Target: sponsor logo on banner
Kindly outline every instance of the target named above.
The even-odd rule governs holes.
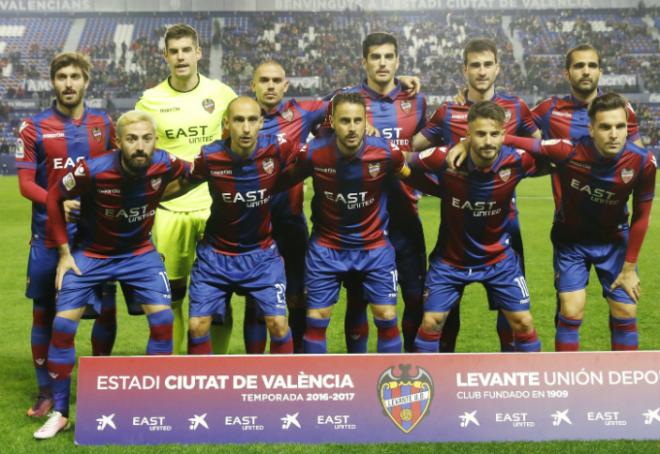
[[[118,429],[117,428],[114,421],[115,413],[108,415],[102,415],[98,418],[96,418],[97,423],[96,430],[99,431],[103,431],[108,427],[114,430]]]
[[[150,182],[151,186],[154,190],[158,190],[161,185],[162,181],[161,177],[154,177],[156,178],[152,178]]]
[[[634,175],[634,170],[632,169],[622,169],[621,174],[622,181],[627,184],[629,182],[630,182]]]
[[[225,416],[224,421],[224,426],[238,426],[244,431],[264,431],[264,426],[258,423],[258,416]]]
[[[368,172],[370,176],[375,178],[380,173],[380,169],[381,169],[380,163],[369,163],[368,166]]]
[[[201,427],[207,430],[210,429],[206,420],[207,413],[200,415],[194,414],[192,418],[188,418],[189,423],[190,423],[188,427],[190,431],[195,431]]]
[[[507,182],[509,179],[511,175],[511,169],[509,168],[505,169],[501,169],[498,173],[499,176],[502,181]]]
[[[587,421],[592,422],[601,423],[605,426],[624,426],[628,424],[626,420],[619,419],[620,412],[616,411],[589,411],[586,413]]]
[[[103,137],[103,133],[100,127],[93,127],[92,130],[92,136],[97,142],[101,142]]]
[[[209,114],[213,113],[213,112],[215,108],[215,103],[211,98],[207,98],[202,101],[202,106]]]
[[[407,100],[403,101],[400,101],[400,105],[401,109],[404,113],[410,113],[412,106],[412,102]]]
[[[172,430],[172,426],[166,423],[166,418],[163,416],[132,416],[132,426],[137,427],[147,427],[149,431],[155,431],[168,432]]]
[[[516,428],[527,427],[535,427],[536,423],[533,421],[528,420],[528,413],[524,412],[512,412],[508,413],[495,413],[495,419],[497,423],[503,423],[511,426]]]
[[[293,414],[287,414],[279,419],[282,421],[282,426],[281,426],[283,430],[288,430],[293,426],[299,428],[297,429],[301,429],[301,425],[298,420],[299,412],[297,412]]]
[[[654,424],[652,423],[656,422],[660,423],[660,407],[659,407],[654,410],[649,409],[649,410],[643,413],[644,419],[644,424],[647,425]]]
[[[391,367],[382,373],[378,381],[378,393],[381,404],[386,414],[400,430],[406,433],[410,433],[428,413],[434,395],[433,382],[427,371],[416,365],[416,375],[411,375],[410,370],[412,366],[408,364],[403,364],[398,366],[399,374],[395,374],[395,366]]]
[[[75,176],[71,173],[67,173],[63,179],[62,181],[65,188],[69,191],[71,191],[76,185]]]
[[[480,425],[478,418],[476,417],[477,411],[475,410],[476,411],[468,412],[464,412],[463,415],[459,415],[459,419],[460,423],[459,424],[461,428],[465,428],[472,424],[477,426],[481,426]]]
[[[267,158],[263,160],[262,165],[263,168],[265,172],[269,175],[273,173],[275,166],[274,160],[271,158]]]
[[[285,109],[281,114],[281,115],[287,122],[291,122],[292,121],[294,116],[294,112],[290,109]]]
[[[322,426],[331,426],[335,430],[356,430],[358,427],[350,422],[350,415],[317,415],[316,421],[317,425]]]
[[[559,411],[559,410],[551,415],[551,416],[553,420],[552,425],[554,426],[558,426],[564,423],[569,424],[567,425],[572,425],[572,421],[571,420],[568,416],[568,409],[565,410],[561,411]]]

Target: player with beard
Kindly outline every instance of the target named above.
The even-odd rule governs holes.
[[[468,88],[461,94],[466,102],[445,102],[436,111],[425,127],[413,139],[413,149],[420,152],[428,147],[442,145],[449,147],[457,143],[467,134],[468,128],[467,118],[469,109],[474,103],[489,100],[506,109],[504,127],[507,133],[530,137],[542,137],[534,123],[529,109],[524,101],[517,96],[495,91],[495,82],[500,70],[495,42],[482,38],[469,41],[463,51],[463,72]],[[440,351],[445,352],[453,352],[460,327],[460,305],[456,304],[452,309],[444,325]],[[509,211],[510,216],[509,223],[510,240],[515,251],[519,254],[524,272],[524,257],[522,239],[514,195],[512,199],[513,209]],[[513,336],[504,313],[498,312],[496,329],[500,340],[501,351],[513,351]]]
[[[479,101],[469,108],[467,120],[468,124],[467,139],[463,146],[468,149],[468,156],[457,170],[448,169],[446,158],[447,148],[434,148],[411,156],[412,172],[431,172],[438,180],[438,194],[441,198],[441,222],[435,247],[429,259],[430,265],[425,284],[424,318],[415,342],[417,352],[438,352],[444,324],[452,307],[458,304],[466,285],[477,282],[485,286],[491,309],[496,309],[504,315],[513,332],[513,346],[515,351],[540,351],[541,345],[534,328],[530,311],[530,297],[520,262],[520,256],[511,248],[509,222],[515,188],[521,179],[535,174],[537,164],[531,155],[503,145],[507,111],[493,101]]]
[[[232,89],[219,81],[210,79],[198,73],[198,64],[202,54],[197,32],[193,27],[185,24],[176,24],[168,28],[164,37],[164,57],[170,70],[170,76],[155,87],[144,91],[135,108],[149,113],[156,119],[159,146],[181,159],[192,161],[202,146],[222,137],[222,120],[227,104],[237,96]],[[183,352],[185,326],[183,318],[183,303],[190,273],[195,256],[196,242],[201,239],[210,211],[211,199],[206,185],[199,185],[193,190],[175,199],[164,202],[158,207],[153,234],[154,243],[164,257],[172,291],[172,308],[175,315],[174,330],[174,353]],[[215,326],[211,329],[215,353],[227,353],[232,324],[230,312],[224,320],[214,320]]]
[[[50,67],[51,82],[55,93],[55,99],[51,107],[23,121],[19,129],[16,151],[16,165],[19,177],[19,187],[22,195],[32,202],[32,216],[30,250],[26,296],[33,300],[33,316],[31,338],[32,355],[39,388],[37,400],[27,413],[31,417],[45,416],[53,405],[51,383],[47,369],[47,356],[55,307],[55,273],[58,257],[56,246],[49,234],[51,223],[46,212],[46,201],[48,190],[59,181],[63,173],[72,168],[79,160],[93,158],[108,152],[115,144],[114,126],[106,111],[85,107],[84,99],[90,80],[91,65],[87,57],[79,53],[61,53],[52,60]],[[100,297],[104,299],[103,311],[95,321],[92,331],[92,350],[94,355],[110,355],[116,334],[115,301],[115,284],[106,284],[96,289],[94,298]],[[79,201],[66,201],[67,212],[72,213],[79,208]],[[68,226],[69,240],[73,239],[76,231],[76,225],[71,222]]]
[[[146,352],[150,355],[172,354],[172,326],[171,295],[163,262],[150,239],[156,209],[169,184],[183,177],[185,167],[181,160],[155,147],[156,141],[155,124],[152,117],[142,111],[131,111],[121,116],[117,123],[117,137],[120,148],[95,159],[79,162],[48,194],[48,214],[53,224],[53,234],[60,256],[56,272],[57,304],[48,356],[48,371],[53,380],[54,407],[47,421],[34,435],[37,439],[51,438],[68,427],[68,419],[71,375],[76,357],[74,339],[85,304],[96,285],[107,280],[117,280],[130,292],[134,301],[140,304],[147,318],[150,333]],[[68,245],[63,213],[63,200],[81,196],[80,231],[73,249]],[[103,303],[95,302],[97,311]]]

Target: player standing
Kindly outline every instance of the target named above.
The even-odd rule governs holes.
[[[495,82],[500,70],[495,43],[488,39],[475,39],[468,42],[463,51],[463,71],[467,87],[464,93],[465,103],[445,102],[436,111],[423,130],[413,137],[413,147],[415,151],[420,151],[432,146],[444,145],[450,147],[466,136],[468,129],[467,112],[473,104],[480,101],[492,101],[505,109],[505,122],[504,127],[507,132],[521,136],[542,137],[534,123],[529,108],[521,98],[500,92],[495,92]],[[440,348],[442,352],[453,352],[460,327],[460,308],[457,304],[452,310],[445,324]],[[514,195],[509,226],[511,235],[510,240],[515,251],[520,255],[521,265],[524,271],[524,259],[522,242]],[[505,316],[498,311],[497,330],[500,341],[501,351],[512,351],[513,347],[512,333]]]
[[[362,43],[363,66],[367,78],[360,84],[341,91],[358,93],[364,97],[367,108],[367,122],[384,138],[390,140],[403,149],[410,149],[413,136],[424,127],[426,115],[426,100],[424,94],[407,91],[396,76],[400,61],[396,37],[388,33],[376,32],[369,34]],[[389,238],[395,250],[398,279],[405,305],[401,324],[405,351],[414,351],[414,341],[423,313],[422,300],[423,286],[426,269],[426,253],[423,229],[417,205],[420,194],[395,177],[388,186]],[[346,345],[349,353],[367,353],[368,323],[366,312],[367,301],[363,297],[361,281],[350,278],[346,280],[347,294],[347,310],[345,324]]]
[[[513,343],[515,351],[540,351],[541,346],[534,328],[530,311],[530,298],[518,254],[512,249],[509,239],[510,233],[508,225],[515,188],[522,178],[532,175],[536,169],[535,159],[529,154],[502,145],[506,121],[506,110],[492,101],[482,101],[472,105],[468,113],[468,156],[463,165],[456,170],[448,169],[446,159],[446,149],[436,148],[412,156],[412,169],[432,173],[437,177],[441,202],[441,222],[436,245],[430,257],[430,265],[425,284],[424,318],[415,343],[418,352],[437,352],[443,326],[452,307],[458,304],[465,286],[475,281],[485,285],[491,307],[500,311],[506,318],[513,331]]]
[[[129,290],[134,301],[140,304],[147,317],[150,333],[147,348],[147,355],[172,354],[172,312],[170,308],[171,295],[162,259],[149,238],[157,206],[169,183],[182,177],[185,170],[184,164],[173,156],[155,148],[156,140],[154,119],[142,111],[131,111],[121,116],[117,123],[117,132],[120,149],[94,159],[79,162],[48,194],[48,214],[53,223],[53,233],[60,257],[57,268],[56,285],[58,291],[57,310],[53,323],[53,333],[48,353],[48,371],[53,380],[54,407],[47,421],[34,435],[37,439],[51,438],[68,427],[68,419],[71,375],[76,359],[74,340],[79,321],[84,311],[86,301],[97,284],[109,280],[117,280]],[[62,210],[63,199],[81,196],[80,234],[72,254],[68,244]]]
[[[192,161],[202,146],[222,137],[222,118],[228,103],[237,96],[232,89],[217,80],[211,80],[198,73],[198,63],[202,56],[197,33],[193,27],[185,24],[169,26],[164,37],[164,57],[170,69],[170,76],[154,88],[145,91],[136,105],[136,109],[148,112],[156,119],[159,145],[181,159]],[[172,292],[172,307],[174,314],[174,353],[181,353],[184,336],[183,311],[182,306],[186,291],[187,282],[195,256],[196,243],[202,237],[206,221],[210,213],[211,200],[206,185],[201,185],[182,196],[162,203],[157,211],[153,234],[153,238],[159,252],[163,254]],[[226,333],[214,333],[215,348],[218,353],[226,353],[231,330],[231,320],[228,316],[223,322]]]
[[[225,123],[230,138],[203,147],[194,162],[190,180],[195,183],[208,182],[213,201],[203,240],[197,246],[197,258],[192,269],[190,295],[189,354],[211,354],[211,345],[209,335],[211,320],[214,315],[224,316],[228,302],[234,292],[248,295],[255,301],[271,336],[270,353],[293,353],[293,342],[286,315],[286,281],[284,265],[271,236],[271,204],[274,188],[288,157],[275,136],[258,135],[263,123],[259,104],[249,97],[238,97],[229,104]]]
[[[103,155],[115,145],[114,129],[111,119],[105,111],[86,107],[84,103],[85,93],[90,81],[91,65],[87,57],[79,53],[60,53],[50,63],[50,76],[56,98],[51,107],[23,121],[20,127],[16,151],[16,166],[18,170],[20,191],[23,196],[32,201],[32,216],[30,250],[26,296],[33,300],[33,317],[31,338],[32,354],[39,390],[36,402],[27,412],[28,416],[37,417],[45,416],[52,406],[51,381],[48,375],[47,364],[48,347],[51,337],[51,328],[55,311],[55,273],[58,257],[56,246],[47,233],[50,229],[50,222],[46,213],[46,201],[48,189],[59,181],[63,173],[70,169],[80,160]],[[92,346],[94,355],[110,355],[116,334],[115,303],[115,284],[100,287],[96,290],[104,300],[104,310],[95,321],[92,331]],[[69,201],[66,210],[77,209],[78,201]],[[75,224],[69,224],[69,233],[71,239],[75,232]]]
[[[551,176],[555,201],[555,215],[552,233],[554,252],[555,283],[560,305],[555,342],[556,351],[579,351],[579,330],[583,318],[590,267],[594,265],[609,307],[612,350],[638,350],[637,309],[641,288],[636,269],[637,258],[647,229],[654,192],[657,163],[652,153],[626,139],[630,127],[628,102],[620,95],[609,93],[592,99],[588,112],[590,121],[589,134],[572,143],[567,140],[531,141],[527,139],[512,138],[512,143],[549,159],[558,166]],[[629,226],[627,203],[631,193],[633,197],[631,222]]]
[[[364,294],[370,303],[378,333],[378,352],[401,352],[402,345],[396,317],[397,283],[395,253],[387,237],[388,216],[386,208],[387,200],[387,185],[390,178],[398,176],[406,177],[409,172],[402,154],[396,145],[380,137],[365,136],[366,124],[366,104],[363,96],[357,93],[340,93],[333,98],[331,120],[335,133],[309,142],[298,154],[292,172],[294,181],[312,175],[315,195],[312,204],[313,231],[306,258],[305,286],[307,291],[307,324],[304,339],[305,353],[327,353],[326,331],[342,280],[347,276],[357,274],[364,287]]]

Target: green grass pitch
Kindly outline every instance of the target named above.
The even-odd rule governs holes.
[[[199,446],[119,447],[73,447],[73,430],[46,442],[35,442],[31,435],[41,423],[26,418],[25,411],[32,401],[36,386],[31,362],[30,343],[31,303],[24,295],[30,219],[30,204],[19,195],[17,177],[0,177],[0,197],[2,209],[0,225],[3,243],[0,252],[0,288],[2,311],[2,347],[0,351],[0,453],[39,452],[67,452],[75,449],[76,453],[97,452],[200,452],[245,452],[330,453],[341,449],[345,453],[353,452],[396,453],[410,450],[416,452],[542,452],[546,453],[641,452],[660,452],[660,441],[556,442],[534,443],[454,443],[438,444],[334,445],[316,446],[294,445]],[[518,199],[526,258],[527,278],[532,300],[532,311],[544,351],[552,351],[554,343],[553,317],[555,304],[549,235],[553,206],[548,177],[525,181],[519,186]],[[646,350],[660,350],[660,275],[657,268],[657,258],[660,254],[660,224],[653,219],[641,254],[639,265],[643,294],[639,309],[640,348]],[[498,351],[494,313],[488,312],[484,289],[472,285],[466,290],[461,307],[462,325],[457,348],[459,352]],[[601,297],[596,277],[592,275],[581,345],[584,350],[609,350],[609,335],[606,304]],[[141,317],[128,317],[120,302],[118,306],[119,328],[114,353],[118,355],[142,354],[148,335],[146,320]],[[419,204],[429,253],[435,241],[439,219],[439,200],[425,196]],[[343,352],[343,296],[337,307],[328,333],[330,352]],[[242,353],[242,298],[235,298],[235,327],[231,353]],[[90,355],[90,323],[82,321],[77,338],[78,354]],[[375,337],[372,333],[370,349],[375,351]]]

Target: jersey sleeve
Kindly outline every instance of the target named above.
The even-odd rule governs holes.
[[[209,175],[208,166],[205,157],[204,148],[200,152],[195,158],[191,166],[189,171],[186,175],[187,178],[194,182],[202,182],[207,180]]]
[[[628,120],[627,124],[628,140],[633,141],[637,141],[641,140],[641,136],[640,136],[638,123],[637,119],[636,114],[631,104],[626,102],[626,108],[628,112]]]
[[[16,167],[18,169],[32,169],[36,170],[38,160],[36,146],[36,130],[31,120],[25,118],[22,122],[19,128],[19,137],[17,138],[15,155]]]
[[[419,96],[420,113],[420,119],[418,124],[415,130],[417,132],[421,131],[425,128],[427,124],[427,120],[426,115],[427,117],[428,106],[426,96],[421,94],[417,96]]]
[[[544,157],[555,163],[563,163],[573,156],[575,148],[572,142],[566,139],[556,139],[544,140],[515,136],[507,134],[504,139],[504,143],[515,148],[521,149],[531,153],[535,156]]]
[[[516,151],[520,157],[521,167],[522,173],[524,177],[529,177],[535,175],[537,171],[537,167],[536,160],[532,155],[532,154],[521,149],[516,149]]]
[[[655,157],[651,152],[647,152],[647,156],[645,160],[643,169],[640,177],[635,189],[634,189],[633,194],[634,200],[644,201],[653,200],[655,188],[655,182],[657,166],[657,162]]]
[[[181,177],[190,173],[190,165],[186,162],[182,160],[177,158],[173,154],[167,153],[168,158],[170,163],[170,181],[175,180]]]
[[[651,208],[654,196],[655,182],[657,163],[655,156],[651,153],[647,152],[647,159],[645,159],[643,170],[638,182],[633,192],[632,213],[628,244],[626,252],[626,261],[632,263],[636,263],[649,225]]]
[[[520,122],[517,129],[517,135],[521,136],[530,137],[539,130],[535,123],[531,112],[529,108],[525,102],[521,101],[520,104]]]
[[[435,112],[429,121],[428,120],[420,132],[433,146],[437,146],[443,144],[443,130],[447,108],[446,104],[442,104]]]
[[[85,160],[80,160],[71,171],[65,174],[60,181],[59,186],[59,191],[63,198],[73,198],[84,194],[92,184],[92,178],[88,167]]]
[[[531,111],[531,116],[534,123],[537,128],[540,129],[543,135],[543,138],[550,138],[548,134],[551,109],[552,102],[551,99],[546,99],[534,107]]]
[[[419,153],[413,153],[410,160],[410,166],[413,171],[423,172],[427,172],[435,174],[442,170],[445,166],[448,149],[445,147],[437,147],[433,148],[430,148]]]
[[[109,132],[108,149],[115,149],[119,147],[117,141],[116,131],[114,123],[110,117],[109,119],[109,123],[108,128]]]
[[[391,166],[393,174],[398,176],[407,177],[410,173],[410,169],[408,166],[404,155],[400,148],[397,145],[390,141],[389,144],[391,160],[392,166]]]

